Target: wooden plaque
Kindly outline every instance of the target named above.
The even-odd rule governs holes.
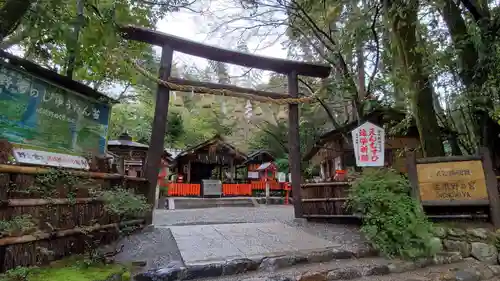
[[[420,199],[422,201],[458,201],[481,200],[488,200],[488,194],[483,166],[481,160],[472,160],[470,161],[463,161],[435,163],[417,164],[417,170]]]

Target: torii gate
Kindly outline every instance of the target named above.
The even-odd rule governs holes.
[[[288,60],[265,57],[214,47],[160,32],[136,26],[124,26],[119,29],[125,39],[140,41],[161,47],[162,51],[158,78],[174,84],[193,87],[193,91],[199,93],[209,93],[206,89],[223,90],[253,95],[258,97],[277,99],[297,98],[299,96],[298,89],[298,75],[321,78],[327,78],[332,68],[326,65],[299,62]],[[278,73],[288,75],[288,94],[264,91],[214,83],[192,81],[170,77],[174,51],[205,58],[210,60],[228,63],[246,67],[272,71]],[[146,167],[146,177],[150,184],[147,198],[149,204],[154,205],[156,193],[156,182],[160,164],[160,158],[163,152],[164,138],[166,131],[167,117],[169,102],[169,87],[159,83],[156,98],[155,111],[149,150],[147,154]],[[303,214],[301,202],[301,163],[299,139],[299,115],[297,103],[288,103],[289,118],[289,158],[295,218],[301,218]],[[146,223],[152,224],[152,212],[148,217]],[[196,88],[194,87],[204,87],[205,89]]]

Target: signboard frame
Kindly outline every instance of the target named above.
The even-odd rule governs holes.
[[[6,62],[0,61],[0,67],[21,75],[26,79],[30,81],[30,90],[36,82],[37,85],[53,87],[59,91],[62,91],[62,95],[66,97],[65,95],[75,97],[80,100],[88,102],[91,105],[100,105],[104,108],[106,108],[107,116],[105,126],[106,135],[100,137],[103,137],[104,143],[97,149],[99,150],[102,146],[102,151],[94,151],[98,154],[107,154],[107,146],[109,131],[109,127],[112,115],[111,112],[113,105],[112,99],[104,95],[99,98],[89,96],[68,88],[42,76],[31,72]],[[14,147],[21,149],[27,149],[38,150],[42,152],[58,153],[73,156],[87,156],[86,151],[76,151],[64,149],[54,148],[47,145],[42,145],[23,143],[19,143],[14,141],[10,141]],[[44,92],[39,94],[43,96],[48,88],[44,88]],[[57,94],[61,95],[58,91]]]
[[[407,152],[406,157],[406,162],[409,180],[412,188],[411,192],[413,197],[419,202],[424,209],[425,212],[425,206],[449,206],[455,208],[460,208],[460,206],[489,206],[489,218],[491,222],[496,228],[500,228],[500,201],[499,192],[497,188],[497,181],[495,173],[494,173],[489,151],[487,148],[481,147],[477,155],[463,156],[455,156],[439,157],[423,158],[417,159],[414,151]],[[417,165],[422,164],[450,163],[459,162],[464,162],[466,161],[477,161],[481,163],[484,176],[484,184],[487,195],[487,199],[476,199],[472,198],[469,200],[462,199],[462,200],[447,199],[431,200],[422,200]]]

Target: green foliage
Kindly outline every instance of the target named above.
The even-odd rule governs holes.
[[[31,269],[26,267],[20,267],[20,266],[13,269],[8,270],[4,275],[5,276],[0,277],[0,281],[29,281],[28,276],[30,273]]]
[[[145,213],[151,209],[151,206],[147,204],[146,198],[142,195],[135,194],[131,191],[121,188],[115,188],[111,190],[97,191],[96,190],[95,195],[102,198],[104,201],[104,207],[106,211],[113,215],[117,215],[122,219],[124,219],[143,217]]]
[[[279,158],[275,160],[275,163],[279,172],[283,172],[288,173],[289,171],[289,161],[288,156],[286,153],[284,158]]]
[[[123,265],[115,264],[93,264],[86,266],[84,264],[84,258],[81,256],[73,256],[52,263],[50,267],[19,267],[10,270],[0,276],[0,281],[70,281],[105,280],[114,274],[122,274],[122,280],[126,281],[130,279],[130,274]]]
[[[19,236],[30,233],[36,231],[36,225],[32,219],[31,215],[25,214],[24,215],[16,216],[9,220],[0,220],[0,236]]]
[[[400,257],[412,259],[433,255],[433,248],[431,244],[432,237],[431,232],[432,226],[415,200],[409,196],[410,188],[409,181],[393,170],[385,169],[365,169],[359,178],[352,185],[349,201],[349,205],[355,213],[359,213],[363,215],[362,231],[375,248],[388,257]]]
[[[78,176],[66,169],[58,168],[50,168],[47,172],[42,174],[38,174],[35,178],[35,185],[30,188],[30,192],[35,192],[46,198],[50,198],[58,196],[58,192],[63,192],[67,193],[67,198],[73,201],[76,199],[76,186],[78,185],[82,186],[84,184],[89,182],[89,180],[81,176]]]

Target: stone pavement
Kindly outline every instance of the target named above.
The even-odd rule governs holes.
[[[293,206],[283,206],[275,205],[258,207],[227,207],[204,209],[166,210],[156,210],[154,218],[154,228],[133,235],[119,242],[124,245],[124,250],[116,258],[117,262],[147,261],[147,266],[144,270],[162,267],[173,261],[181,264],[215,260],[233,257],[261,257],[265,255],[279,254],[298,251],[307,251],[319,248],[332,248],[354,252],[367,248],[356,227],[346,225],[315,223],[294,219]]]
[[[169,227],[176,241],[182,256],[186,265],[195,264],[201,262],[206,262],[223,261],[240,258],[263,258],[267,256],[273,256],[282,255],[288,253],[324,250],[328,248],[340,247],[340,242],[329,241],[307,233],[299,229],[277,222],[269,223],[249,223],[178,226]]]

